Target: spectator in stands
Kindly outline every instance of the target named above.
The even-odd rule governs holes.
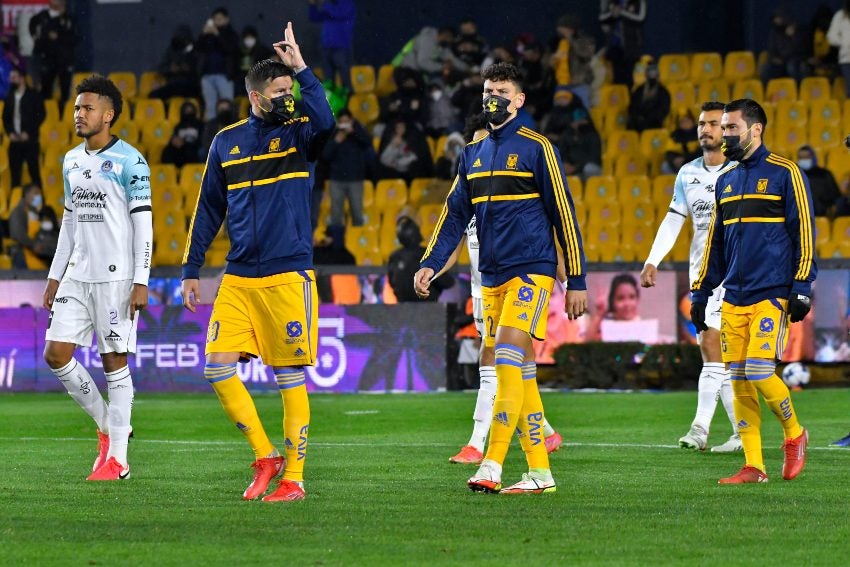
[[[350,70],[353,57],[353,35],[356,16],[356,6],[354,0],[309,0],[309,17],[311,22],[321,22],[322,26],[320,38],[323,56],[323,69],[324,79],[336,84],[336,74],[339,74],[343,86],[351,92]]]
[[[563,135],[558,144],[561,155],[567,175],[578,175],[584,180],[591,176],[600,175],[602,171],[601,166],[601,158],[602,148],[601,139],[590,118],[588,111],[583,106],[573,110],[569,128]]]
[[[645,72],[645,82],[632,91],[628,112],[628,128],[640,132],[646,129],[663,127],[664,121],[669,113],[671,105],[671,98],[669,92],[659,80],[659,71],[657,66],[654,62],[647,65]]]
[[[455,56],[466,64],[470,72],[478,72],[481,66],[487,52],[487,42],[478,32],[477,24],[473,18],[466,18],[460,22],[459,31],[452,48]]]
[[[557,144],[563,135],[570,129],[573,118],[573,113],[576,109],[585,108],[581,100],[565,87],[561,86],[556,89],[553,98],[553,104],[551,112],[549,113],[541,127],[542,132],[553,144]]]
[[[411,215],[404,213],[396,220],[396,236],[402,247],[392,252],[387,262],[388,276],[388,281],[399,303],[420,301],[416,294],[413,284],[414,276],[419,269],[419,262],[425,252],[425,247],[422,246],[422,237],[420,228]],[[437,301],[442,291],[454,286],[454,278],[447,272],[431,283],[432,292],[425,301]]]
[[[240,41],[237,33],[230,24],[229,12],[225,7],[219,7],[213,12],[211,18],[206,21],[201,34],[197,42],[197,47],[199,54],[199,66],[201,70],[201,87],[205,111],[205,119],[209,120],[215,117],[217,99],[223,98],[232,100],[234,96],[234,81],[243,78],[239,75],[240,47]]]
[[[702,155],[699,143],[695,120],[690,109],[682,108],[678,113],[676,129],[671,132],[669,141],[665,149],[664,158],[661,169],[664,174],[676,174],[684,164]]]
[[[833,17],[833,13],[829,6],[821,2],[816,8],[811,20],[809,37],[806,42],[807,66],[812,75],[831,77],[835,74],[837,62],[837,49],[830,45],[827,35]]]
[[[434,172],[435,177],[445,180],[453,180],[457,173],[457,168],[459,157],[467,143],[462,134],[458,132],[453,132],[446,137],[443,146],[443,151],[441,156],[435,161]]]
[[[437,28],[426,26],[412,39],[405,45],[393,61],[396,66],[414,70],[425,76],[430,80],[440,78],[444,72],[446,66],[452,69],[463,72],[469,71],[469,66],[453,54],[452,48],[455,38],[455,31],[449,27]]]
[[[162,151],[161,161],[165,164],[173,164],[180,168],[187,163],[197,163],[201,162],[200,152],[201,140],[204,125],[198,117],[196,108],[194,103],[190,101],[184,101],[180,109],[180,120],[174,128],[171,138],[167,146]]]
[[[843,7],[834,14],[827,33],[827,39],[829,44],[838,48],[838,61],[841,72],[845,82],[845,95],[850,98],[850,0],[844,0]]]
[[[430,177],[433,172],[433,164],[431,154],[425,134],[415,126],[402,120],[398,120],[384,131],[379,151],[381,168],[378,176],[383,179],[390,178],[403,178],[408,182],[417,177]]]
[[[440,82],[434,82],[429,86],[428,117],[426,127],[426,133],[430,136],[435,137],[439,137],[446,134],[451,130],[459,126],[458,121],[458,109],[453,105],[449,96],[443,86]]]
[[[35,67],[32,63],[34,44],[34,39],[30,31],[29,24],[35,14],[26,10],[22,10],[17,13],[15,25],[19,53],[22,59],[22,63],[19,68],[28,72],[32,79],[34,85],[40,84],[40,78],[35,75],[36,71]]]
[[[647,4],[646,0],[601,0],[599,19],[603,32],[607,40],[606,49],[607,58],[611,62],[614,74],[613,79],[615,84],[625,84],[631,87],[633,82],[632,69],[643,53],[643,27],[646,16]]]
[[[402,120],[422,126],[425,122],[427,117],[427,102],[425,96],[424,83],[420,74],[410,68],[399,67],[394,70],[393,76],[397,89],[382,101],[381,121],[388,124],[398,120]]]
[[[497,45],[492,48],[485,58],[482,64],[482,69],[497,63],[507,63],[514,64],[516,61],[516,56],[510,45]]]
[[[780,77],[791,77],[798,81],[805,75],[804,62],[805,48],[801,31],[784,7],[779,7],[774,11],[771,28],[768,37],[767,60],[760,70],[760,75],[763,82]]]
[[[2,48],[2,58],[0,58],[0,73],[3,73],[0,77],[0,87],[5,87],[5,91],[0,94],[0,98],[4,98],[8,94],[11,71],[17,69],[25,73],[27,68],[26,62],[18,49],[17,37],[13,34],[0,35],[0,48]]]
[[[157,69],[164,79],[164,84],[160,87],[142,95],[152,98],[161,98],[164,102],[174,96],[195,98],[199,96],[198,55],[195,47],[191,30],[188,25],[181,24],[175,31]]]
[[[523,107],[528,112],[538,121],[542,119],[545,113],[549,111],[552,105],[551,96],[554,89],[554,84],[552,80],[552,75],[548,73],[543,63],[543,47],[535,41],[525,44],[520,44],[522,49],[517,65],[524,74],[524,91],[526,98]]]
[[[240,73],[242,76],[246,75],[252,66],[256,63],[260,61],[274,56],[274,51],[258,39],[258,33],[255,27],[251,26],[246,26],[242,32],[242,39],[240,49]]]
[[[451,101],[455,108],[459,109],[461,116],[467,116],[481,112],[482,108],[482,102],[481,94],[484,81],[479,72],[468,76],[454,86],[454,91],[451,97]]]
[[[39,139],[39,129],[45,118],[45,105],[40,93],[28,87],[25,74],[14,68],[10,74],[10,90],[6,97],[2,114],[3,126],[9,138],[8,156],[12,187],[21,186],[22,170],[23,164],[26,162],[30,177],[35,185],[41,186],[41,179],[39,165],[40,144]]]
[[[324,237],[319,240],[315,243],[313,255],[314,264],[319,265],[355,265],[356,261],[355,256],[345,247],[345,226],[340,224],[333,224],[326,227]]]
[[[590,64],[594,54],[595,46],[593,39],[579,34],[579,19],[571,13],[558,19],[556,27],[556,38],[552,44],[553,53],[549,62],[557,86],[566,88],[579,97],[586,108],[590,108],[591,100],[591,93],[590,86],[593,81],[593,72]]]
[[[10,237],[19,245],[20,249],[18,253],[13,254],[13,264],[16,269],[47,269],[55,253],[58,240],[59,225],[56,214],[51,207],[44,204],[41,188],[34,184],[29,184],[24,189],[22,197],[10,214],[9,219],[9,229]]]
[[[345,225],[344,205],[347,198],[353,227],[364,225],[363,210],[363,202],[364,180],[373,157],[372,138],[362,125],[355,120],[348,109],[343,109],[338,113],[336,129],[333,137],[326,143],[321,158],[328,164],[331,207],[331,225]]]
[[[38,68],[39,86],[43,98],[52,98],[55,81],[59,77],[59,107],[63,108],[68,99],[74,66],[74,52],[77,39],[75,25],[67,12],[65,0],[49,0],[48,7],[38,13],[30,20],[29,29],[34,40],[33,59],[34,66]]]
[[[829,170],[819,166],[817,162],[817,157],[812,147],[808,145],[802,145],[797,152],[797,163],[800,169],[804,171],[809,180],[813,206],[814,216],[825,216],[830,214],[841,196],[839,188],[833,175]]]
[[[234,123],[237,119],[236,110],[232,101],[228,99],[219,99],[216,105],[216,117],[208,121],[204,124],[202,137],[199,149],[199,159],[203,162],[205,162],[214,137],[223,128]]]

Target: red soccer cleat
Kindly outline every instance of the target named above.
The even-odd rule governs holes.
[[[97,430],[98,442],[98,453],[92,468],[92,472],[94,472],[102,466],[106,461],[109,448],[109,436],[103,433],[99,430]]]
[[[283,469],[285,464],[285,460],[283,456],[270,457],[258,459],[250,465],[256,470],[252,481],[243,494],[243,499],[248,500],[253,500],[257,498],[265,492],[271,479],[279,475]]]
[[[547,453],[552,453],[559,450],[563,443],[563,439],[561,435],[555,430],[551,436],[545,437],[544,441]]]
[[[768,482],[768,478],[766,474],[757,468],[751,466],[745,465],[738,473],[730,477],[720,479],[717,484],[734,484],[757,483],[764,483]]]
[[[782,474],[784,480],[792,480],[801,473],[805,465],[806,457],[806,450],[808,439],[808,433],[804,428],[802,432],[796,439],[786,439],[782,446],[784,453],[784,460]]]
[[[484,457],[483,453],[471,445],[467,445],[462,448],[459,453],[449,458],[449,463],[462,464],[480,464]]]
[[[89,476],[86,480],[93,481],[108,481],[123,480],[130,477],[130,468],[128,464],[125,469],[125,467],[119,463],[115,457],[110,457],[106,462]]]
[[[278,488],[272,493],[264,497],[262,501],[266,502],[287,501],[294,501],[303,500],[306,495],[304,489],[297,482],[286,479],[282,479],[279,483]]]

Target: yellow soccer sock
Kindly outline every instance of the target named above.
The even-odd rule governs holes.
[[[750,378],[760,394],[764,397],[766,403],[773,413],[779,420],[784,432],[785,439],[792,439],[801,435],[802,430],[794,409],[789,390],[780,377],[775,374],[775,364],[772,360],[756,359],[747,359],[747,375],[750,377],[752,367],[754,376],[759,371],[759,379],[754,380]]]
[[[523,384],[524,393],[522,409],[518,421],[518,426],[520,433],[520,442],[525,453],[529,469],[549,469],[549,460],[544,441],[544,409],[536,380],[533,376],[528,378],[524,377]]]
[[[275,375],[282,398],[284,409],[284,417],[283,422],[286,463],[283,478],[292,481],[303,482],[303,473],[306,459],[310,416],[310,409],[303,367],[283,367],[275,369]]]
[[[749,381],[736,376],[735,362],[731,366],[734,411],[747,465],[757,468],[764,472],[760,427],[761,421],[758,394],[755,388]]]
[[[258,416],[253,400],[244,385],[236,374],[236,363],[228,364],[221,364],[207,363],[204,370],[205,377],[216,393],[225,412],[238,429],[245,435],[257,459],[266,457],[276,450],[269,439]]]
[[[494,461],[499,464],[503,464],[511,439],[516,427],[523,401],[522,367],[524,356],[523,349],[510,344],[497,344],[495,350],[497,382],[497,389],[490,432],[490,440],[485,458]]]

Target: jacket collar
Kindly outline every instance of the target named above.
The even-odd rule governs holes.
[[[740,162],[746,168],[750,168],[757,167],[764,159],[770,152],[766,148],[763,143],[750,157],[745,159]]]
[[[252,129],[260,131],[268,131],[278,127],[282,124],[276,121],[275,123],[266,121],[259,117],[254,114],[253,110],[249,110],[248,124]]]
[[[521,120],[518,120],[518,116],[515,117],[498,129],[493,129],[488,123],[487,128],[490,134],[490,136],[495,142],[500,142],[518,131],[518,130],[523,124]]]

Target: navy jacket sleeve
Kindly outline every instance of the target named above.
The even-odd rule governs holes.
[[[721,193],[718,188],[715,192],[715,207],[709,225],[709,231],[698,276],[692,287],[692,301],[696,303],[706,303],[716,287],[721,284],[725,276],[726,270],[724,243],[724,231],[723,216],[719,214]],[[725,175],[720,175],[715,184],[715,188],[726,187]]]
[[[785,224],[792,246],[792,256],[794,264],[794,279],[790,293],[811,296],[811,287],[817,273],[817,268],[814,256],[815,252],[815,241],[814,220],[811,192],[808,177],[793,163],[786,178],[785,213]]]
[[[465,174],[466,170],[465,163],[465,153],[460,156],[457,174],[433,233],[420,262],[422,268],[430,268],[437,272],[444,266],[465,233],[466,228],[474,213],[469,192],[469,186]]]
[[[296,74],[295,78],[299,83],[305,114],[309,117],[310,121],[306,127],[302,128],[299,133],[299,145],[306,150],[308,161],[315,161],[321,153],[322,148],[333,130],[335,123],[333,113],[325,96],[324,89],[309,67]]]
[[[206,252],[219,230],[224,220],[227,210],[227,191],[225,178],[219,155],[218,146],[221,139],[217,135],[213,141],[208,157],[194,213],[191,220],[183,260],[182,279],[198,279],[200,268],[203,264]]]

